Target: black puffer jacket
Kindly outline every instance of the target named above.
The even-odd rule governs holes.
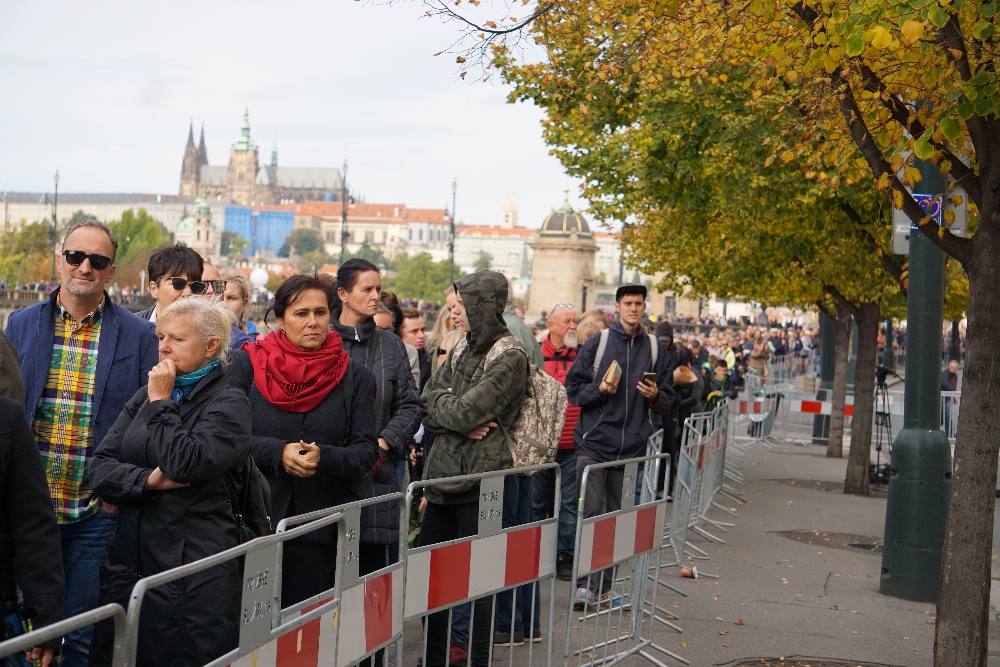
[[[223,369],[217,367],[198,383],[183,401],[163,400],[149,401],[143,386],[126,405],[111,430],[96,449],[88,470],[94,492],[120,508],[118,524],[109,544],[101,570],[100,604],[115,602],[127,607],[132,587],[141,578],[202,559],[238,545],[237,527],[226,484],[226,475],[239,486],[250,448],[251,409],[245,394],[225,385]],[[140,624],[137,664],[170,667],[203,665],[236,646],[238,641],[239,563],[235,560],[150,590],[144,602]],[[110,665],[113,631],[106,622],[97,626],[91,651],[91,665]],[[142,489],[151,472],[158,467],[170,479],[190,486],[157,492]]]
[[[339,383],[312,411],[303,413],[284,411],[271,404],[255,387],[253,369],[247,351],[239,350],[233,354],[231,366],[226,381],[249,395],[252,406],[252,453],[256,464],[269,483],[272,494],[271,516],[273,527],[283,518],[372,497],[371,470],[378,459],[373,408],[375,389],[373,377],[367,370],[352,362],[353,394],[350,424],[347,424],[343,382]],[[306,479],[287,474],[281,464],[281,455],[285,444],[299,441],[316,442],[320,449],[320,462],[316,474]],[[322,544],[336,544],[336,525],[309,532],[302,538]]]
[[[60,534],[48,488],[44,469],[35,440],[25,416],[23,405],[5,397],[0,397],[0,586],[7,602],[17,601],[17,587],[22,591],[26,613],[37,628],[63,620],[64,583]],[[60,638],[44,644],[45,648],[57,649],[61,643]]]
[[[396,463],[408,456],[408,446],[419,428],[423,413],[423,408],[414,380],[407,352],[401,339],[392,332],[377,329],[373,318],[356,327],[340,325],[339,310],[333,313],[330,327],[341,336],[344,348],[357,364],[362,364],[374,374],[376,387],[375,406],[375,430],[378,438],[384,438],[390,447],[389,453],[379,448],[382,464],[373,476],[375,497],[399,491]],[[374,506],[369,525],[362,536],[362,541],[371,544],[395,544],[399,538],[398,504],[379,504]]]

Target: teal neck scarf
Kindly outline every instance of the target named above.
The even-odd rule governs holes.
[[[177,376],[174,385],[174,389],[171,395],[172,400],[179,402],[188,395],[195,385],[214,369],[219,366],[219,360],[215,359],[203,368],[197,370],[187,374]]]

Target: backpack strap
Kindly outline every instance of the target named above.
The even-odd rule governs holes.
[[[651,334],[647,334],[650,342],[651,348],[651,364],[650,371],[655,373],[655,368],[657,363],[658,357],[658,351],[659,345],[655,335]]]
[[[598,371],[608,344],[610,329],[604,329],[600,334],[600,338],[592,370],[592,380],[596,382]]]

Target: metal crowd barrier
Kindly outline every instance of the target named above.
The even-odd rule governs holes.
[[[589,465],[582,472],[573,566],[573,580],[588,576],[600,577],[594,602],[584,601],[578,613],[575,609],[578,603],[571,594],[568,608],[563,663],[567,667],[573,659],[578,667],[616,664],[632,655],[639,655],[660,667],[665,664],[647,650],[651,648],[688,665],[684,658],[653,642],[652,633],[654,619],[680,632],[678,627],[662,617],[672,614],[658,604],[660,570],[664,565],[661,560],[667,514],[667,500],[648,500],[648,489],[637,506],[635,497],[640,463],[645,467],[643,478],[652,478],[655,491],[655,466],[669,463],[668,453]],[[586,497],[587,481],[594,471],[624,467],[620,510],[585,518],[582,511]],[[610,587],[605,586],[605,579],[611,579]],[[655,553],[655,565],[649,565]],[[610,576],[603,576],[610,569]]]
[[[539,608],[538,624],[544,619],[546,630],[538,640],[548,644],[538,652],[543,652],[546,667],[551,667],[553,655],[553,628],[555,608],[555,573],[560,493],[559,463],[554,463],[434,480],[412,482],[407,488],[403,515],[409,517],[414,490],[466,481],[479,481],[479,508],[476,535],[403,550],[404,580],[403,622],[422,619],[422,635],[420,654],[399,658],[429,667],[427,658],[428,630],[432,614],[447,612],[448,637],[445,652],[445,665],[449,662],[454,614],[457,607],[469,604],[469,639],[465,664],[470,667],[472,662],[476,618],[475,601],[490,597],[489,649],[488,660],[491,664],[494,657],[494,630],[500,630],[514,635],[519,596],[526,585],[532,590],[529,618],[522,618],[526,635],[533,635],[536,604]],[[557,510],[553,518],[502,528],[505,477],[515,474],[533,473],[547,469],[555,470],[554,506]],[[496,593],[511,590],[511,627],[498,628]],[[525,636],[527,667],[534,665],[535,647],[531,636]],[[547,610],[541,607],[540,592],[543,581],[547,583],[548,595]],[[514,657],[511,649],[507,661],[512,665]],[[519,658],[519,667],[526,664]]]
[[[151,589],[243,557],[239,644],[206,667],[350,667],[375,656],[379,666],[384,648],[395,666],[427,661],[427,619],[432,613],[447,612],[449,629],[458,606],[491,596],[489,660],[493,660],[496,623],[496,593],[511,590],[512,624],[525,586],[531,587],[531,614],[522,620],[527,635],[544,617],[546,630],[539,639],[548,643],[536,650],[530,636],[517,665],[532,667],[535,654],[544,655],[545,667],[553,667],[558,517],[502,528],[505,477],[559,467],[557,462],[543,465],[410,484],[406,493],[391,494],[284,519],[275,535],[262,537],[213,556],[141,579],[133,589],[127,611],[113,603],[1,643],[0,656],[16,653],[102,620],[113,619],[115,633],[113,667],[133,667],[140,643],[139,624],[144,598]],[[669,464],[669,454],[658,453],[630,460],[590,465],[583,471],[583,489],[594,470],[625,466],[621,510],[583,519],[581,492],[573,568],[573,579],[610,567],[615,569],[607,606],[587,604],[575,622],[571,592],[562,667],[576,656],[578,665],[611,665],[633,654],[664,667],[649,648],[687,664],[687,660],[652,642],[653,620],[679,632],[675,615],[657,603],[659,586],[684,594],[661,580],[659,570],[682,563],[688,529],[701,533],[700,522],[722,529],[729,524],[708,520],[706,513],[717,495],[724,492],[729,468],[726,452],[734,447],[727,402],[715,410],[687,420],[673,507],[668,512],[667,499],[655,500],[658,467]],[[414,490],[467,480],[480,482],[477,534],[432,545],[408,548],[409,519]],[[337,523],[336,578],[333,588],[282,610],[283,543]],[[370,574],[359,576],[360,518],[367,507],[382,503],[400,504],[400,560]],[[405,630],[423,626],[422,642],[405,644]],[[662,446],[662,430],[649,439],[649,448],[657,452]],[[673,547],[675,563],[663,563],[662,548]],[[636,498],[639,466],[644,467],[641,498]],[[706,553],[689,544],[694,558],[707,559]],[[559,507],[559,475],[555,475],[555,507]],[[469,619],[471,640],[475,626],[474,604]],[[471,641],[465,665],[472,665]],[[513,649],[506,659],[513,666]],[[547,600],[540,594],[545,583]]]

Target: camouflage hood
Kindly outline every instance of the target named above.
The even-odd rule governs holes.
[[[468,336],[468,344],[475,356],[484,355],[498,339],[510,334],[503,316],[508,294],[507,280],[502,274],[492,271],[481,271],[469,275],[455,282],[454,287],[463,300],[471,332]]]

